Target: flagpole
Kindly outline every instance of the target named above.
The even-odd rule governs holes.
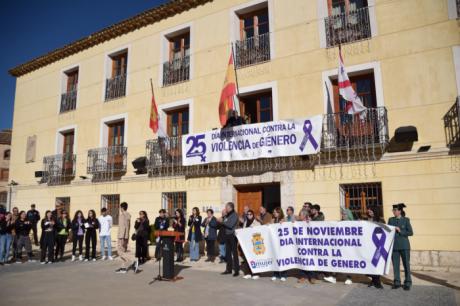
[[[239,89],[237,73],[235,58],[234,50],[233,45],[233,43],[231,43],[231,47],[232,53],[233,63],[235,74],[235,79],[237,91],[237,97],[239,97]]]
[[[150,78],[150,83],[151,87],[152,97],[154,95],[153,86],[152,78]]]

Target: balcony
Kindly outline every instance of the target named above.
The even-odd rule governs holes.
[[[243,175],[267,172],[300,169],[313,169],[316,164],[327,164],[378,160],[387,148],[389,140],[387,116],[387,110],[383,107],[370,108],[360,115],[350,115],[343,113],[325,114],[323,120],[322,147],[319,155],[267,158],[241,161],[213,163],[197,166],[182,166],[182,137],[158,138],[146,142],[147,169],[150,177],[175,176],[200,176],[236,174]]]
[[[235,62],[236,68],[240,68],[261,63],[266,62],[270,60],[270,33],[266,33],[243,40],[235,42],[234,46],[235,58]]]
[[[61,113],[67,112],[76,109],[77,91],[77,89],[75,88],[61,95],[60,112]]]
[[[184,57],[169,61],[163,63],[163,86],[169,86],[178,83],[188,81],[190,77],[190,56],[184,56]]]
[[[64,154],[60,154],[48,156],[45,156],[43,160],[43,173],[42,182],[46,183],[49,185],[55,185],[68,184],[75,176],[76,154],[65,153]]]
[[[446,138],[446,144],[449,149],[456,149],[460,148],[460,96],[458,96],[455,102],[449,110],[444,116],[443,121],[444,119],[444,127]]]
[[[120,75],[110,79],[106,79],[105,101],[107,101],[118,98],[123,97],[126,95],[126,79],[127,77],[125,73],[124,75]]]
[[[362,8],[345,13],[333,15],[325,18],[325,26],[327,47],[330,48],[339,45],[358,41],[368,39],[372,36],[369,15],[369,11],[368,7]]]
[[[120,178],[126,172],[127,166],[127,147],[119,146],[109,146],[100,148],[92,149],[88,151],[87,169],[87,173],[93,175],[93,181],[104,180],[111,180]]]

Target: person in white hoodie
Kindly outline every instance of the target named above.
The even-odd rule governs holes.
[[[100,224],[99,230],[99,234],[101,246],[101,252],[102,260],[105,260],[107,257],[109,260],[113,260],[112,254],[111,239],[111,229],[113,224],[113,220],[111,216],[107,214],[107,210],[105,207],[101,209],[101,214],[98,218],[98,220]],[[107,245],[107,255],[108,257],[105,256],[105,245]]]

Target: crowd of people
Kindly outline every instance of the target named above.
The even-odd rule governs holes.
[[[222,275],[231,274],[236,277],[240,275],[240,266],[246,279],[259,279],[259,274],[253,274],[243,253],[239,247],[235,233],[235,229],[286,222],[305,222],[324,221],[325,217],[319,205],[306,202],[296,216],[292,205],[286,209],[286,213],[278,206],[270,213],[262,205],[257,213],[245,206],[242,213],[238,215],[232,202],[227,203],[222,211],[221,217],[215,217],[212,209],[207,210],[205,216],[201,216],[199,208],[195,206],[187,220],[183,209],[176,209],[170,217],[165,209],[161,209],[151,227],[146,211],[140,211],[134,225],[135,232],[130,236],[131,218],[127,203],[123,201],[120,205],[118,221],[117,252],[122,264],[116,273],[126,273],[129,269],[139,272],[139,265],[143,264],[150,258],[148,249],[152,228],[156,231],[167,230],[172,227],[175,231],[181,233],[175,240],[176,262],[184,262],[184,242],[188,242],[190,263],[200,260],[200,243],[204,240],[206,247],[206,262],[213,262],[219,257],[219,263],[226,263],[226,268]],[[41,250],[40,261],[42,265],[64,260],[66,242],[72,242],[72,261],[96,261],[97,234],[99,233],[101,260],[112,260],[111,232],[113,221],[106,208],[102,208],[99,218],[94,210],[89,210],[86,217],[81,210],[76,211],[72,220],[60,204],[56,204],[56,210],[46,211],[43,219],[33,203],[29,212],[19,211],[15,206],[10,213],[0,206],[0,265],[15,262],[23,262],[22,250],[25,249],[28,261],[35,261],[30,235],[33,231],[33,241]],[[405,273],[404,289],[409,291],[411,286],[410,265],[410,246],[408,237],[413,235],[409,219],[405,217],[404,204],[397,204],[392,206],[394,217],[390,218],[388,224],[396,227],[396,233],[393,249],[392,259],[394,268],[394,282],[392,288],[396,289],[401,287],[399,268],[400,257],[402,259]],[[313,285],[322,273],[323,279],[331,283],[336,283],[336,275],[331,273],[300,270],[297,281],[304,284],[307,279]],[[379,214],[379,210],[369,207],[365,220],[384,224],[383,218]],[[287,281],[287,271],[273,272],[272,281]],[[349,221],[356,219],[349,209],[341,208],[341,219]],[[383,288],[379,275],[371,275],[370,287]],[[161,260],[161,238],[157,237],[154,258]],[[136,242],[135,253],[129,252],[128,246],[129,238]],[[352,284],[351,277],[347,274],[345,284]],[[41,227],[41,236],[38,240],[38,223]],[[219,246],[216,254],[216,242]],[[240,254],[243,260],[240,265]]]

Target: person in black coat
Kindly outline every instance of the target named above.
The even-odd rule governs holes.
[[[184,213],[182,209],[176,209],[175,212],[175,216],[173,220],[173,227],[176,232],[183,233],[183,235],[178,236],[175,240],[175,250],[177,254],[177,258],[176,259],[177,262],[182,262],[184,259],[184,252],[183,245],[185,238],[185,225],[186,221],[184,215]]]
[[[63,256],[66,242],[67,242],[71,225],[71,221],[66,211],[62,211],[61,215],[56,221],[56,243],[55,260],[59,260],[63,261]]]
[[[166,210],[164,209],[160,209],[159,212],[159,216],[155,218],[154,227],[155,231],[160,231],[167,230],[169,227],[169,219],[166,215]],[[158,260],[161,258],[161,237],[156,238],[155,258]]]
[[[36,210],[36,207],[34,203],[33,205],[32,203],[31,208],[27,213],[27,219],[31,222],[34,240],[35,245],[38,246],[39,246],[38,236],[37,231],[37,225],[41,218],[38,210]]]
[[[18,218],[15,223],[15,231],[17,239],[16,258],[17,260],[21,260],[22,249],[25,248],[28,255],[28,260],[33,262],[33,257],[31,241],[29,235],[32,227],[31,222],[27,220],[26,213],[25,211],[21,211]]]
[[[83,242],[85,234],[85,219],[83,214],[81,210],[76,211],[76,212],[72,221],[71,227],[72,233],[72,240],[73,244],[72,249],[72,261],[76,261],[76,253],[77,245],[78,243],[79,253],[79,260],[82,261],[83,259],[82,255],[83,253]]]
[[[198,207],[194,207],[192,210],[192,214],[189,218],[188,222],[189,230],[188,237],[190,252],[190,260],[191,262],[199,260],[199,242],[203,239],[201,230],[202,218],[199,211]]]
[[[233,276],[236,277],[239,275],[239,269],[240,271],[237,244],[237,239],[235,235],[235,230],[238,224],[239,219],[234,207],[234,203],[228,202],[225,207],[226,213],[225,217],[221,218],[220,222],[224,228],[225,232],[226,261],[226,270],[222,274],[224,275],[232,273],[232,267],[234,271]]]
[[[88,217],[85,221],[85,227],[86,231],[85,238],[85,245],[86,249],[85,256],[85,261],[89,261],[91,259],[92,261],[96,261],[96,256],[97,234],[97,230],[99,227],[99,222],[96,216],[96,214],[94,210],[90,210],[88,213]],[[92,249],[91,256],[90,258],[90,245]]]
[[[204,220],[202,224],[202,225],[205,229],[204,230],[204,236],[206,243],[206,247],[207,257],[206,262],[214,262],[215,256],[215,242],[217,238],[217,227],[218,225],[217,220],[214,216],[214,212],[212,209],[208,209],[207,212],[207,216]]]
[[[135,256],[137,257],[139,264],[143,264],[147,260],[148,248],[148,242],[150,234],[150,226],[148,217],[146,211],[139,211],[139,219],[136,219],[134,227],[136,231],[135,238],[136,236],[136,252]]]
[[[52,214],[50,210],[45,211],[45,218],[41,222],[41,227],[42,233],[40,241],[41,241],[41,264],[54,263],[54,252],[56,228],[56,223]]]

